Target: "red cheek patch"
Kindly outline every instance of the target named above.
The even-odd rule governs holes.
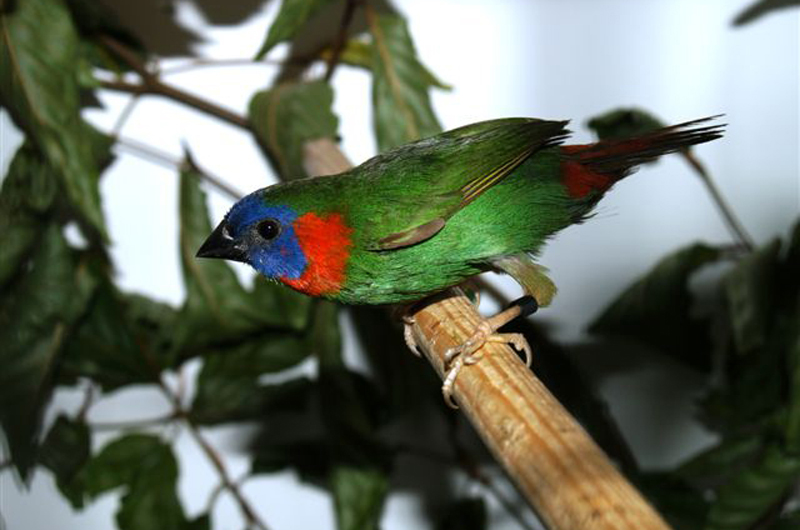
[[[307,265],[301,276],[295,279],[287,278],[281,279],[284,283],[303,293],[313,296],[334,295],[339,292],[345,279],[345,270],[350,253],[352,229],[347,226],[340,214],[334,213],[321,217],[313,213],[307,213],[297,218],[293,224],[294,231],[301,249],[307,261]]]

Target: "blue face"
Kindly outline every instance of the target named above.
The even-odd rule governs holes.
[[[231,239],[231,244],[242,249],[244,260],[262,274],[270,278],[299,278],[305,269],[307,262],[294,231],[293,224],[298,215],[294,210],[287,206],[278,206],[265,204],[258,191],[242,199],[231,208],[221,225],[223,237]]]

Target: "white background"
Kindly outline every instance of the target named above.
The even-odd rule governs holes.
[[[785,234],[800,211],[798,147],[800,44],[798,11],[788,9],[736,30],[729,22],[751,0],[502,0],[404,0],[395,2],[408,19],[421,60],[455,90],[433,93],[434,107],[445,128],[502,116],[533,116],[557,119],[570,118],[577,142],[591,139],[584,125],[588,118],[618,106],[642,106],[671,123],[723,112],[729,125],[725,138],[696,150],[757,242]],[[730,241],[726,230],[699,181],[679,157],[670,157],[618,185],[600,205],[599,214],[587,224],[567,229],[551,242],[540,258],[561,290],[552,307],[536,316],[552,324],[560,340],[579,341],[585,324],[619,292],[665,253],[698,239],[714,243]],[[122,152],[102,182],[104,206],[113,241],[112,251],[120,286],[178,305],[183,298],[177,251],[176,172]],[[200,165],[245,192],[272,182],[272,177],[252,138],[243,131],[164,100],[149,97],[142,100],[120,133],[181,157],[181,142],[188,143]],[[644,466],[670,465],[713,439],[688,419],[694,396],[659,372],[609,378],[602,387]],[[111,528],[117,496],[107,495],[83,512],[73,515],[46,472],[38,473],[28,492],[21,492],[8,471],[0,476],[0,511],[9,529],[39,530]],[[248,483],[244,489],[272,529],[332,528],[330,497],[285,474]],[[373,155],[369,77],[364,73],[341,67],[333,78],[344,151],[357,163]],[[268,85],[275,71],[267,66],[206,68],[169,76],[166,80],[244,114],[250,94]],[[200,56],[221,59],[250,57],[259,47],[278,5],[274,2],[239,27],[210,27],[190,4],[177,4],[180,21],[207,39],[195,48]],[[182,473],[179,491],[190,514],[201,512],[214,482],[214,473],[191,441],[182,433],[178,440]],[[167,409],[157,393],[129,392],[96,408],[93,420],[152,417]],[[387,505],[384,529],[425,528],[413,497],[395,494]],[[88,112],[88,118],[106,130],[112,129],[128,97],[109,93],[102,96],[105,110]],[[0,118],[1,167],[4,171],[19,140],[5,113]],[[236,507],[224,498],[215,514],[215,528],[236,529],[242,526]],[[247,460],[234,450],[226,452],[226,461],[237,477],[246,470]],[[648,409],[668,399],[676,413],[671,418],[652,418]],[[79,394],[64,391],[57,397],[58,408],[75,408]],[[212,193],[213,216],[220,218],[231,202]],[[222,447],[234,446],[235,432],[221,431],[213,437]],[[502,277],[497,283],[513,297],[518,292],[512,281]],[[692,375],[679,373],[691,389]],[[279,48],[269,57],[279,57],[285,50]]]

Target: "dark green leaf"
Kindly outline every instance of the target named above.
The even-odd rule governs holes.
[[[252,474],[273,473],[289,468],[293,469],[303,480],[316,483],[321,482],[328,472],[331,466],[331,457],[329,444],[320,439],[301,439],[288,442],[260,443],[256,450],[251,469]]]
[[[390,419],[406,415],[413,409],[439,403],[441,396],[435,373],[410,353],[402,337],[402,328],[398,320],[383,308],[364,306],[351,306],[346,309],[353,320],[355,331],[367,357],[377,385],[385,395],[385,412]]]
[[[61,415],[56,420],[46,437],[41,450],[41,463],[54,474],[59,490],[74,505],[80,505],[82,501],[82,493],[74,488],[73,481],[78,473],[90,457],[90,446],[91,440],[89,430],[84,421],[77,421]]]
[[[786,422],[786,428],[785,432],[787,448],[792,451],[800,453],[800,326],[798,326],[798,331],[797,336],[787,355],[789,380],[789,398]],[[794,317],[797,319],[800,315],[800,313]]]
[[[303,320],[309,306],[309,299],[286,288],[259,282],[254,292],[249,292],[241,286],[231,268],[222,260],[201,259],[195,257],[196,251],[212,231],[206,206],[206,198],[191,170],[181,173],[180,200],[181,231],[180,236],[181,257],[187,296],[175,330],[175,342],[192,353],[192,349],[214,345],[229,345],[247,338],[256,332],[280,328],[290,328]]]
[[[339,466],[332,470],[330,478],[330,487],[333,494],[337,525],[337,530],[377,530],[378,528],[388,488],[388,478],[377,469]]]
[[[346,43],[339,56],[339,63],[362,68],[372,71],[374,54],[373,43],[361,40],[352,39]],[[421,73],[426,79],[429,86],[439,88],[443,90],[452,90],[452,86],[445,83],[439,79],[426,67],[420,63],[419,65],[423,71]],[[326,59],[332,54],[332,50],[328,49],[323,52],[322,57]]]
[[[58,364],[63,345],[73,324],[83,312],[97,281],[87,263],[78,261],[74,252],[69,249],[59,227],[51,225],[43,232],[22,275],[0,298],[0,362],[0,420],[14,464],[22,476],[26,477],[35,459],[42,412],[51,394],[54,370]]]
[[[768,13],[781,9],[800,5],[800,0],[758,0],[743,11],[735,18],[733,24],[736,26],[744,25],[753,21]]]
[[[487,516],[485,503],[482,498],[476,497],[474,498],[458,499],[449,505],[443,516],[436,525],[436,530],[484,530],[487,526]]]
[[[283,0],[280,10],[275,20],[270,28],[267,36],[256,56],[257,61],[261,59],[277,44],[292,39],[296,33],[308,20],[313,15],[321,9],[332,2],[332,0]]]
[[[796,510],[790,513],[785,514],[778,519],[772,526],[770,526],[769,530],[797,530],[800,526],[800,510]]]
[[[780,248],[780,241],[776,240],[742,259],[732,271],[726,276],[724,284],[729,308],[732,329],[737,352],[743,355],[754,351],[765,344],[774,313],[774,284],[778,255]]]
[[[307,176],[303,163],[303,147],[306,142],[323,138],[335,138],[337,134],[338,119],[332,112],[333,90],[326,83],[320,81],[308,83],[286,83],[280,84],[269,90],[256,93],[250,101],[249,116],[258,140],[273,160],[284,180]]]
[[[786,453],[777,446],[770,446],[758,463],[737,475],[734,479],[719,490],[717,498],[710,508],[706,530],[740,530],[748,529],[778,503],[782,501],[784,496],[800,477],[800,456]]]
[[[176,492],[176,483],[178,476],[178,467],[170,447],[153,435],[133,434],[118,439],[104,447],[100,453],[91,459],[78,476],[84,493],[92,499],[109,490],[124,487],[121,504],[116,516],[120,530],[168,530],[185,528],[188,524]]]
[[[192,418],[195,423],[209,425],[234,422],[262,420],[277,411],[283,412],[287,410],[300,409],[307,405],[312,386],[309,380],[302,378],[294,379],[278,384],[260,384],[254,374],[247,376],[237,376],[228,372],[229,368],[218,356],[211,356],[205,359],[205,363],[198,378],[198,390],[192,405]]]
[[[690,316],[692,301],[688,286],[690,274],[718,258],[719,250],[702,244],[695,244],[665,257],[644,277],[632,285],[593,322],[589,329],[594,333],[632,338],[678,359],[698,369],[709,370],[711,363],[711,348],[708,326]]]
[[[172,325],[175,320],[175,311],[168,306],[140,297],[125,297],[109,282],[104,282],[93,299],[88,311],[66,344],[58,380],[63,384],[71,384],[81,377],[87,377],[100,384],[104,391],[111,391],[126,385],[156,382],[160,371],[172,366],[170,342],[164,337],[172,332]],[[149,317],[146,313],[158,313]]]
[[[28,133],[54,169],[58,170],[69,198],[88,222],[103,235],[105,231],[98,186],[98,171],[90,143],[84,140],[85,125],[80,115],[79,85],[75,65],[80,62],[79,38],[69,12],[60,0],[27,0],[19,3],[11,13],[0,15],[0,36],[4,43],[0,50],[0,103],[8,109],[17,125]]]
[[[648,473],[636,478],[636,484],[642,492],[655,506],[660,514],[662,514],[674,530],[697,530],[703,527],[707,517],[708,509],[708,503],[704,498],[702,491],[691,487],[683,480],[670,474],[664,473]]]
[[[715,483],[726,479],[731,475],[740,471],[742,467],[749,464],[760,454],[763,444],[761,437],[757,435],[750,435],[726,439],[716,445],[699,453],[683,464],[675,471],[675,475],[694,483]]]
[[[26,142],[16,153],[10,165],[0,191],[0,231],[3,235],[3,243],[0,247],[0,290],[4,287],[19,270],[45,227],[46,215],[56,196],[57,184],[53,173],[46,164],[42,162],[35,150]]]
[[[599,140],[609,140],[625,138],[646,134],[665,126],[663,122],[646,111],[634,108],[622,108],[614,110],[593,118],[588,121],[587,125],[597,136]]]
[[[406,23],[401,16],[393,14],[375,14],[367,18],[373,41],[373,86],[374,126],[379,150],[383,151],[408,142],[433,135],[441,131],[441,127],[432,109],[428,93],[429,88],[435,84],[430,72],[419,62]]]

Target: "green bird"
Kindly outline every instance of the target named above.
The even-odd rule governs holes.
[[[638,164],[721,137],[722,126],[708,123],[711,118],[692,121],[626,139],[608,140],[586,145],[561,145],[569,134],[567,122],[525,118],[508,118],[475,123],[393,149],[339,175],[290,181],[257,190],[236,203],[198,251],[198,257],[222,258],[248,263],[260,273],[301,292],[349,304],[391,304],[416,301],[488,270],[508,273],[520,284],[528,297],[514,316],[549,304],[557,289],[534,259],[547,239],[566,227],[584,221],[613,184],[631,173]],[[467,347],[472,352],[507,319],[498,319]]]

